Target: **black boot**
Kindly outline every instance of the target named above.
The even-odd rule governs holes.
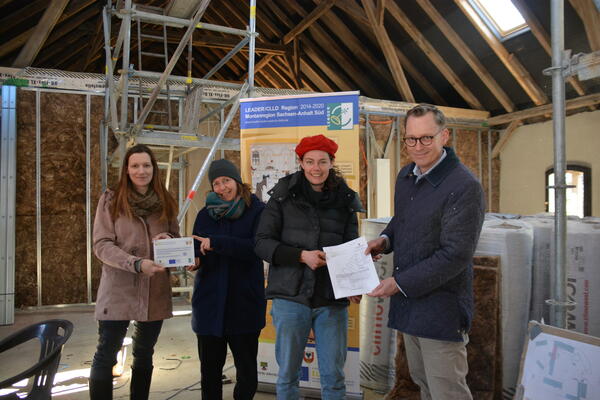
[[[130,400],[147,400],[149,395],[150,388],[153,368],[147,369],[132,369],[131,381],[130,388]]]
[[[113,383],[112,379],[108,380],[89,379],[89,394],[91,400],[112,400]]]

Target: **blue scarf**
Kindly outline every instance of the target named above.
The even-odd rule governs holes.
[[[238,219],[243,214],[246,205],[242,198],[238,196],[237,198],[231,201],[223,201],[215,192],[211,192],[207,195],[206,206],[209,216],[215,220],[218,220],[222,218],[233,219]]]

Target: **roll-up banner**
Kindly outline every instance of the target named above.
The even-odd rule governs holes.
[[[240,107],[241,159],[241,173],[244,182],[250,182],[255,194],[265,202],[269,199],[268,191],[283,177],[298,170],[299,166],[294,148],[303,137],[322,134],[335,141],[339,146],[334,163],[342,173],[350,188],[358,192],[359,188],[359,117],[358,100],[359,92],[339,92],[293,96],[285,96],[242,99]],[[360,396],[359,355],[359,307],[353,303],[349,309],[348,340],[347,360],[345,365],[346,387],[348,397]],[[275,358],[275,331],[270,314],[270,301],[267,310],[267,325],[262,331],[259,342],[258,367],[259,383],[274,384],[277,378],[278,368]],[[315,345],[312,333],[305,350],[300,385],[302,389],[320,390],[319,375]]]

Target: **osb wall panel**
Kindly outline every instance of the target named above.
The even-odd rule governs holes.
[[[86,301],[85,160],[85,96],[42,92],[40,97],[41,103],[41,206],[42,304],[78,303]],[[37,304],[37,286],[35,226],[35,92],[19,91],[17,109],[18,119],[17,170],[18,175],[16,240],[17,244],[16,293],[16,305],[20,306]],[[91,127],[98,126],[97,120]]]
[[[85,146],[86,134],[86,95],[41,92],[41,197],[42,305],[82,303],[87,301],[86,196]],[[35,128],[35,92],[20,90],[18,94],[17,113],[17,166],[16,233],[16,305],[20,307],[37,305],[36,227]],[[91,220],[93,224],[97,203],[102,191],[100,162],[99,129],[104,107],[102,96],[90,96],[91,104],[90,122],[91,166]],[[101,272],[101,264],[92,253],[92,296],[94,301]],[[115,187],[119,172],[117,168],[108,167],[108,187]],[[176,199],[178,195],[178,171],[173,169],[171,177],[171,192]],[[109,154],[117,147],[117,141],[111,136],[109,140]]]
[[[500,275],[499,258],[495,257],[474,257],[474,278],[475,313],[469,337],[470,341],[467,346],[469,370],[467,382],[475,400],[500,400],[502,383],[501,383],[500,328],[500,313],[499,290]],[[411,380],[408,367],[402,335],[398,333],[395,364],[396,372],[394,386],[386,396],[386,400],[405,399],[416,400],[420,398],[418,386]]]

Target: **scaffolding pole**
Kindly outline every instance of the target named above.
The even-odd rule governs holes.
[[[255,96],[254,95],[254,79],[255,57],[255,50],[256,28],[256,0],[250,0],[249,30],[250,38],[248,60],[248,74],[249,92],[251,97]]]
[[[250,85],[246,82],[236,97],[236,99],[231,108],[228,115],[217,136],[197,175],[177,218],[180,226],[199,186],[218,147],[234,117],[238,110],[241,98],[246,95]]]
[[[556,278],[552,289],[552,299],[548,301],[551,306],[551,324],[557,327],[564,328],[566,323],[566,312],[565,305],[567,307],[566,286],[566,194],[565,171],[566,167],[565,154],[566,141],[565,136],[565,82],[563,74],[564,65],[563,61],[564,45],[564,0],[551,0],[551,7],[552,79],[554,150],[554,170],[555,182],[554,186],[555,204],[555,227],[554,270]]]

